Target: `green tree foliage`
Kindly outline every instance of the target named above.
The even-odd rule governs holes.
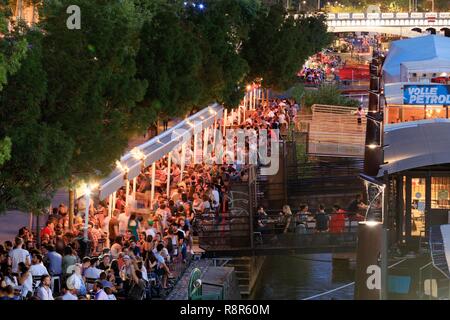
[[[0,171],[0,212],[10,208],[35,211],[48,205],[55,190],[73,181],[98,179],[108,174],[127,146],[129,137],[147,127],[159,117],[179,116],[215,101],[222,103],[228,107],[236,106],[243,96],[246,82],[264,78],[263,84],[275,88],[289,87],[305,59],[327,45],[331,41],[322,17],[305,17],[297,21],[287,16],[282,8],[277,6],[268,9],[258,0],[206,0],[204,11],[191,6],[185,7],[182,0],[49,0],[39,2],[39,24],[32,31],[23,25],[11,35],[2,25],[4,37],[0,42],[0,87],[5,86],[0,95],[0,161],[4,162]],[[78,5],[81,10],[81,30],[69,30],[66,26],[67,15],[66,10],[69,5]],[[1,21],[5,23],[8,15],[2,11]],[[5,162],[9,151],[11,159]],[[26,55],[23,64],[18,62]]]
[[[248,25],[246,19],[251,13],[251,3],[247,1],[225,0],[211,0],[206,2],[206,10],[198,10],[192,7],[186,9],[186,18],[194,24],[194,30],[200,40],[200,46],[203,56],[200,74],[201,93],[200,103],[205,104],[215,101],[222,103],[226,106],[236,106],[243,95],[245,75],[248,73],[248,63],[240,53],[242,42],[246,38],[248,31]]]
[[[0,167],[7,161],[10,159],[11,149],[11,144],[12,146],[11,140],[9,137],[5,137],[1,142],[0,140]]]
[[[301,85],[297,85],[292,89],[291,93],[294,99],[301,101],[303,106],[309,109],[312,105],[316,104],[333,105],[342,106],[359,107],[359,101],[343,97],[340,91],[337,86],[333,85],[323,85],[316,90],[314,89],[307,90]]]
[[[281,6],[275,5],[270,7],[268,13],[261,11],[256,19],[250,32],[248,40],[244,42],[242,52],[244,57],[248,62],[250,66],[250,71],[248,75],[249,80],[259,78],[263,79],[263,86],[269,87],[279,90],[284,90],[288,88],[295,82],[296,74],[308,57],[312,55],[324,47],[330,44],[332,39],[331,35],[327,32],[327,28],[323,17],[319,16],[315,17],[302,17],[296,21],[292,16],[286,17],[285,9]]]
[[[14,74],[19,68],[21,59],[25,56],[27,44],[25,39],[16,33],[14,37],[8,29],[8,22],[11,16],[11,8],[8,0],[0,0],[0,34],[4,35],[0,42],[0,92],[7,81],[8,75]]]
[[[190,108],[199,103],[200,93],[200,72],[202,57],[202,53],[199,47],[199,40],[192,31],[192,24],[181,19],[179,10],[175,11],[173,5],[164,4],[154,10],[152,19],[145,20],[140,36],[141,44],[137,59],[138,77],[145,80],[149,83],[142,105],[148,114],[146,120],[156,119],[158,114],[168,117],[184,115]]]
[[[54,190],[54,185],[68,174],[68,163],[73,147],[73,143],[57,123],[52,124],[43,121],[42,104],[47,94],[47,78],[42,63],[41,33],[28,31],[27,40],[29,44],[26,59],[24,59],[18,72],[10,78],[0,97],[0,135],[7,135],[12,139],[11,160],[4,163],[0,171],[0,213],[8,208],[17,208],[29,211],[35,211],[48,205],[48,200]]]
[[[46,34],[43,40],[44,69],[47,73],[48,85],[48,92],[42,117],[48,122],[61,127],[76,146],[70,160],[70,172],[79,179],[90,179],[106,175],[110,172],[116,159],[120,157],[127,145],[130,133],[136,131],[140,126],[145,110],[135,103],[143,99],[147,83],[135,77],[137,71],[135,60],[139,46],[139,33],[142,25],[132,0],[62,0],[44,2],[40,25]],[[78,5],[81,10],[81,30],[69,30],[66,26],[67,13],[66,8],[70,5]]]

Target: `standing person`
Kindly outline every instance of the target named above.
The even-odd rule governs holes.
[[[119,236],[115,238],[114,243],[111,247],[111,248],[110,252],[113,259],[118,259],[120,251],[121,253],[122,251],[122,238],[123,237]]]
[[[24,264],[26,263],[20,262],[18,265],[19,275],[18,279],[18,283],[22,286],[22,297],[26,297],[32,295],[33,289],[33,281],[32,276],[29,270],[29,267]]]
[[[136,218],[136,216],[133,212],[133,214],[131,214],[129,219],[128,222],[128,230],[131,231],[133,238],[134,236],[135,241],[138,241],[139,239],[138,231],[139,229],[139,222]]]
[[[153,227],[154,223],[153,220],[148,220],[147,223],[147,229],[146,227],[145,232],[147,237],[150,236],[154,239],[157,233],[157,230]]]
[[[59,253],[55,251],[55,246],[49,244],[48,248],[48,252],[47,256],[49,264],[49,269],[50,275],[55,276],[60,276],[62,273],[62,257]]]
[[[344,231],[345,227],[345,216],[344,212],[338,205],[334,205],[333,207],[333,211],[330,220],[329,225],[329,229],[330,233],[341,233]]]
[[[38,288],[36,293],[37,297],[41,300],[54,300],[51,288],[50,287],[51,281],[51,277],[48,275],[43,275],[41,278],[41,282]]]
[[[120,235],[119,228],[119,219],[118,221],[119,212],[118,210],[114,210],[111,219],[109,220],[108,229],[109,245],[112,245],[117,237]]]
[[[220,197],[218,189],[216,185],[214,183],[213,187],[212,192],[211,191],[213,199],[212,200],[212,209],[214,210],[215,214],[216,215],[217,215],[219,210],[220,204]]]
[[[69,274],[68,269],[70,266],[74,266],[77,262],[77,256],[75,255],[75,251],[70,246],[66,246],[64,249],[64,256],[62,259],[62,273],[66,276],[70,276],[70,272]]]
[[[361,125],[362,123],[362,118],[365,114],[361,106],[360,106],[356,112],[357,117],[357,121],[358,125]]]
[[[170,270],[167,265],[166,266],[165,260],[162,254],[163,254],[164,245],[161,243],[159,244],[158,244],[154,252],[154,258],[155,256],[157,262],[157,266],[156,273],[163,278],[162,283],[162,285],[163,289],[167,289],[167,279],[168,277],[172,277]]]
[[[127,209],[126,208],[125,212],[120,213],[120,214],[118,217],[119,231],[119,235],[124,236],[126,232],[128,229],[128,224],[130,216],[130,215]]]
[[[28,251],[24,249],[22,249],[23,243],[23,239],[19,237],[15,237],[15,248],[10,251],[9,253],[8,264],[11,265],[13,274],[18,274],[18,267],[19,263],[23,262],[26,266],[30,266],[31,262],[30,255]]]
[[[324,205],[322,204],[319,205],[319,210],[316,214],[315,216],[316,222],[316,231],[319,232],[324,232],[328,230],[328,228],[329,216],[326,214]]]

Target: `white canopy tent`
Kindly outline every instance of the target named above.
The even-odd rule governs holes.
[[[426,36],[407,39],[392,42],[389,52],[383,65],[383,80],[385,84],[391,83],[408,81],[407,74],[412,72],[431,73],[439,73],[446,72],[450,73],[450,38],[433,35]]]
[[[436,73],[436,76],[440,76],[444,73],[450,73],[450,55],[448,59],[436,58],[429,60],[427,60],[425,64],[423,61],[410,61],[401,63],[400,68],[401,71],[400,76],[400,81],[404,82],[408,82],[410,78],[411,73],[421,74],[428,73],[433,72],[431,73]]]
[[[223,107],[218,104],[214,104],[198,112],[159,135],[137,147],[143,155],[142,159],[136,158],[131,151],[121,157],[120,164],[109,176],[100,182],[99,187],[99,199],[102,200],[112,194],[124,185],[126,180],[132,180],[140,174],[143,165],[148,166],[162,158],[167,154],[177,148],[181,143],[190,139],[193,135],[212,125],[219,119],[223,118]],[[126,175],[122,168],[127,168]]]

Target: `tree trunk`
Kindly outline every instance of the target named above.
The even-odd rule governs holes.
[[[40,237],[40,220],[39,222],[40,214],[38,213],[36,213],[36,241],[37,247],[40,247],[41,240]]]

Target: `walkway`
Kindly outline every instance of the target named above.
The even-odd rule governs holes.
[[[200,260],[193,260],[190,265],[186,270],[170,293],[165,299],[168,300],[188,300],[188,289],[191,272],[196,268],[201,269],[202,275],[206,272],[209,267],[213,265],[213,261],[210,259],[202,259]]]

